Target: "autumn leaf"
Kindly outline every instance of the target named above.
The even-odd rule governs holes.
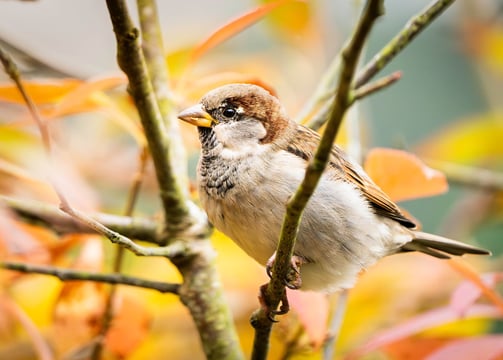
[[[329,312],[329,305],[327,295],[318,292],[300,291],[293,291],[287,288],[287,294],[289,302],[291,308],[297,315],[300,323],[304,328],[310,340],[311,344],[314,348],[319,348],[325,340],[327,335],[327,327]]]
[[[64,96],[79,86],[82,82],[81,80],[73,79],[48,79],[50,80],[23,81],[23,85],[27,93],[31,98],[34,103],[38,105],[54,103],[61,99]],[[0,100],[20,104],[24,104],[24,100],[19,92],[18,88],[14,84],[6,84],[0,85]]]
[[[491,113],[475,116],[453,124],[441,130],[434,136],[429,138],[415,149],[423,157],[435,160],[447,161],[464,164],[474,164],[481,163],[486,164],[492,161],[499,161],[503,156],[503,114],[499,113]]]
[[[105,343],[107,349],[121,358],[125,358],[135,350],[147,336],[152,318],[150,311],[143,302],[133,296],[124,294],[120,294],[115,298],[114,312],[114,316],[111,327],[107,333]]]
[[[448,262],[450,266],[468,280],[472,286],[464,285],[466,286],[460,288],[452,295],[451,302],[453,309],[457,309],[462,314],[465,308],[466,308],[482,294],[503,312],[503,300],[499,294],[495,290],[496,283],[503,280],[503,274],[481,275],[466,262],[465,262],[460,259],[449,259]]]
[[[499,334],[491,334],[493,335],[488,335],[452,341],[429,355],[428,360],[449,360],[454,359],[458,360],[489,359],[503,359],[503,335]]]
[[[99,328],[105,307],[107,294],[105,284],[93,282],[81,281],[66,281],[60,292],[54,308],[52,333],[54,338],[54,342],[57,346],[58,354],[62,354],[67,352],[75,347],[88,342],[96,335]],[[83,242],[79,255],[72,265],[73,268],[85,271],[97,272],[102,271],[103,261],[103,251],[101,238],[97,236],[82,235]]]
[[[368,174],[383,191],[394,201],[400,201],[436,195],[446,192],[448,188],[446,177],[442,173],[427,166],[415,155],[400,150],[380,148],[373,148],[368,154],[364,163],[364,167]]]
[[[395,342],[417,334],[433,327],[460,320],[461,316],[450,307],[446,306],[428,311],[418,315],[414,316],[406,321],[391,328],[380,332],[376,334],[365,344],[351,354],[349,359],[355,359],[364,354],[383,347]],[[463,319],[484,318],[484,317],[495,318],[503,318],[503,314],[496,307],[489,305],[474,304],[464,313]]]
[[[281,0],[259,6],[252,10],[241,15],[235,19],[220,27],[194,48],[189,58],[189,66],[195,62],[202,56],[210,50],[230,38],[236,35],[248,27],[260,20],[269,13],[275,9],[289,2],[295,1],[297,0]]]

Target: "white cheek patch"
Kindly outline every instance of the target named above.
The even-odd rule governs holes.
[[[260,121],[245,119],[237,122],[227,123],[222,123],[214,127],[214,131],[218,140],[223,146],[223,148],[237,152],[243,155],[249,154],[251,150],[255,153],[261,139],[266,136],[266,130]]]

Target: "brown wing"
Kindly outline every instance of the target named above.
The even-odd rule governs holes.
[[[359,165],[351,161],[343,150],[334,144],[327,168],[330,177],[343,180],[353,184],[360,190],[362,194],[369,202],[376,213],[380,215],[394,220],[409,228],[414,228],[417,226],[412,221],[404,216],[397,205],[373,182]],[[292,141],[288,143],[286,150],[291,153],[308,161],[313,157],[320,138],[319,134],[312,130],[302,126],[298,126],[296,135]]]

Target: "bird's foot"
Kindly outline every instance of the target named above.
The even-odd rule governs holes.
[[[280,304],[279,309],[273,309],[268,301],[268,298],[266,293],[268,284],[263,284],[260,288],[259,298],[259,302],[262,308],[271,322],[279,322],[275,318],[276,315],[283,315],[289,312],[289,308],[290,309],[286,291],[283,291],[283,293]]]
[[[302,280],[300,274],[300,268],[306,261],[301,257],[294,254],[291,258],[291,265],[289,270],[284,280],[284,285],[289,288],[295,290],[300,289],[302,284]],[[267,274],[271,279],[272,275],[272,271],[273,267],[276,257],[276,251],[267,262],[266,265],[266,270]]]

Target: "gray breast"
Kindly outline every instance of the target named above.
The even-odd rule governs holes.
[[[238,169],[237,163],[225,161],[217,155],[213,155],[205,151],[203,151],[199,164],[200,187],[211,197],[216,198],[223,198],[227,192],[233,188],[236,184]]]

